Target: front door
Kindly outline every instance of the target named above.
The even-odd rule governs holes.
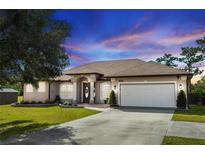
[[[90,101],[90,83],[83,83],[83,103],[89,103]]]

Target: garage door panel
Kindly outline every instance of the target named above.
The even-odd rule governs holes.
[[[121,84],[120,88],[121,90],[120,89],[121,98],[120,96],[122,106],[131,106],[150,107],[176,107],[175,98],[175,88],[174,84]]]

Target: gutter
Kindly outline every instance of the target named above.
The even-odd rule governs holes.
[[[189,76],[193,76],[193,74],[189,74],[185,73],[186,74],[161,74],[147,75],[132,75],[118,76],[103,76],[106,78],[116,78],[131,77],[151,77],[166,76],[179,76],[184,75]]]

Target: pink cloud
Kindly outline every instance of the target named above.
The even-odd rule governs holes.
[[[153,33],[155,32],[155,30],[151,30],[149,31],[138,33],[127,33],[117,36],[112,37],[104,40],[96,44],[96,47],[99,47],[107,49],[116,51],[120,51],[124,50],[126,51],[130,51],[134,49],[135,50],[137,45],[141,43],[142,41],[148,37]]]
[[[132,49],[132,47],[139,43],[144,39],[146,38],[147,39],[149,35],[150,35],[155,32],[155,28],[153,28],[150,30],[143,32],[137,32],[139,28],[141,28],[143,26],[144,22],[148,20],[150,18],[150,14],[148,14],[144,16],[139,20],[137,22],[134,26],[127,31],[123,33],[118,35],[119,36],[114,36],[103,40],[103,41],[97,43],[96,46],[101,47],[99,46],[106,48],[113,49],[117,51],[119,50],[117,49],[124,50],[128,50]]]
[[[184,43],[189,41],[198,39],[204,36],[205,34],[205,29],[201,29],[203,30],[196,30],[192,32],[187,34],[179,35],[168,36],[164,38],[161,38],[158,43],[169,44],[179,44]]]
[[[166,53],[170,53],[175,56],[179,56],[179,50],[173,49],[166,51],[168,50],[163,50],[149,49],[151,50],[147,50],[140,52],[138,52],[137,57],[137,58],[147,60],[155,60],[157,58],[162,56]],[[169,52],[170,51],[172,52]]]

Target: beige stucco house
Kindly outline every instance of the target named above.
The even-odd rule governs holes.
[[[39,82],[39,88],[35,89],[32,85],[28,84],[24,84],[24,99],[29,101],[33,100],[38,101],[53,100],[58,94],[62,99],[80,103],[104,103],[109,96],[111,89],[115,91],[117,99],[117,103],[121,106],[155,107],[167,107],[176,108],[176,101],[179,90],[184,90],[186,94],[188,93],[192,74],[186,72],[181,70],[177,69],[153,62],[147,62],[137,59],[129,59],[127,60],[99,61],[90,63],[76,67],[64,72],[65,74],[55,79],[50,83],[43,81]]]

